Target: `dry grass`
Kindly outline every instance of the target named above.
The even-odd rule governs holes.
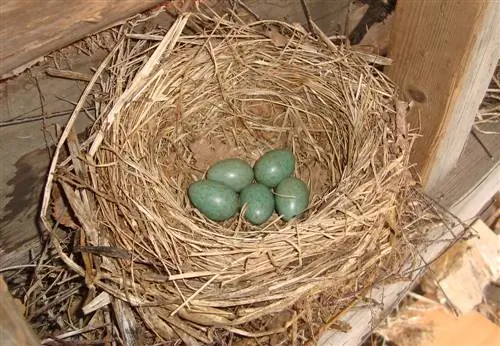
[[[375,284],[403,277],[402,266],[411,264],[426,236],[421,224],[434,220],[421,196],[415,192],[408,161],[413,135],[406,132],[406,105],[398,100],[391,82],[357,53],[314,37],[302,28],[273,20],[244,24],[234,15],[227,17],[201,14],[179,16],[169,31],[135,32],[133,22],[121,27],[117,44],[92,78],[61,137],[45,189],[41,217],[54,246],[57,277],[74,274],[56,286],[85,290],[77,305],[89,314],[74,329],[101,326],[99,335],[132,345],[140,336],[140,324],[145,324],[154,335],[168,341],[181,338],[186,344],[222,342],[233,335],[260,337],[279,335],[298,343],[313,338],[325,323],[334,327],[334,319]],[[304,218],[286,223],[275,217],[261,227],[252,226],[239,217],[220,224],[207,220],[191,206],[185,192],[190,183],[201,178],[209,165],[222,158],[238,156],[253,163],[266,150],[279,147],[292,148],[297,160],[296,174],[311,186],[311,203]],[[97,119],[85,140],[77,141],[72,125],[83,104],[90,99],[95,101]],[[73,229],[64,240],[53,231],[59,223]],[[67,210],[60,206],[60,198],[67,202]]]

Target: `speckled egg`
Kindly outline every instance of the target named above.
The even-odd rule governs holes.
[[[288,221],[294,217],[300,216],[307,207],[309,202],[309,190],[307,185],[301,180],[294,177],[290,177],[285,179],[279,184],[275,190],[276,198],[275,202],[276,204],[276,210],[283,220]]]
[[[295,164],[295,160],[292,152],[285,149],[275,149],[268,152],[258,159],[254,166],[254,173],[256,181],[270,187],[275,187],[284,179],[290,176],[294,172]]]
[[[193,205],[208,218],[214,221],[223,221],[229,219],[237,212],[239,204],[238,196],[236,192],[224,184],[210,180],[203,180],[192,183],[188,190],[188,195]]]
[[[275,202],[273,194],[269,188],[262,184],[257,183],[246,186],[240,193],[240,207],[243,207],[246,203],[245,217],[249,222],[255,225],[259,225],[267,221],[273,213],[275,208]]]
[[[207,173],[207,179],[214,181],[220,182],[238,192],[251,183],[254,177],[254,173],[252,167],[246,162],[240,159],[234,158],[232,159],[226,159],[218,162],[211,166]]]

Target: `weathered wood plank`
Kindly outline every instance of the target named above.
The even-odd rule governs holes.
[[[430,194],[443,205],[448,207],[452,206],[454,211],[464,219],[469,219],[477,215],[478,209],[483,207],[485,203],[493,197],[497,191],[500,191],[500,135],[477,133],[477,137],[470,135],[467,143],[457,165],[446,178],[446,183],[436,186]],[[485,128],[489,131],[500,133],[500,122],[488,124]],[[483,149],[483,145],[490,151],[487,152]]]
[[[63,0],[47,0],[43,1],[31,0],[20,1],[16,0],[2,0],[0,4],[0,77],[25,64],[104,28],[113,23],[145,10],[163,1],[161,0],[102,0],[96,1],[74,0],[67,1]]]
[[[309,8],[312,19],[327,35],[342,34],[344,33],[346,18],[349,6],[350,0],[305,0],[306,3]],[[307,23],[300,0],[244,0],[243,2],[257,14],[262,19],[274,19],[283,20],[291,23],[296,22],[301,23],[306,29]],[[253,19],[250,15],[247,19]]]
[[[36,252],[40,246],[40,235],[38,229],[38,224],[37,214],[39,202],[43,184],[49,164],[47,153],[46,149],[37,149],[22,156],[15,164],[16,172],[14,176],[7,182],[7,186],[11,187],[12,191],[4,197],[0,192],[0,196],[8,200],[4,207],[0,212],[0,268],[11,265],[26,263],[32,260],[29,255],[31,250]]]
[[[465,144],[477,111],[490,81],[500,55],[500,2],[495,0],[467,1],[444,0],[440,1],[425,1],[399,0],[397,4],[389,50],[389,55],[395,62],[387,71],[407,99],[414,101],[416,105],[409,116],[410,123],[421,130],[422,137],[415,143],[413,159],[417,164],[427,191],[431,191],[455,165]]]
[[[40,345],[40,341],[38,341],[31,328],[21,314],[19,308],[10,294],[7,286],[2,277],[0,275],[0,335],[1,339],[0,344],[4,346],[16,346],[20,345],[31,346],[35,346]]]

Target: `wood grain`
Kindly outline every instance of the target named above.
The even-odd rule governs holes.
[[[416,106],[408,117],[412,126],[420,129],[422,136],[415,144],[413,158],[417,164],[427,191],[431,191],[455,165],[464,147],[478,109],[490,81],[500,55],[500,2],[495,0],[465,1],[448,0],[430,1],[399,0],[397,4],[389,50],[389,55],[395,63],[386,70],[400,89],[406,99],[414,101]]]
[[[32,330],[20,312],[19,304],[16,303],[10,294],[7,286],[2,277],[0,275],[0,344],[3,346],[17,346],[21,345],[26,346],[37,346],[41,344],[37,339]]]
[[[16,169],[14,175],[6,183],[11,192],[4,196],[5,200],[8,201],[0,212],[0,268],[11,265],[15,265],[18,260],[29,261],[30,250],[37,250],[40,246],[40,235],[38,231],[38,223],[37,214],[40,197],[47,170],[49,165],[49,160],[46,149],[38,149],[25,154],[14,164]]]
[[[350,0],[306,0],[312,19],[327,35],[343,34]],[[290,23],[297,22],[302,24],[304,28],[307,28],[307,22],[300,0],[243,0],[243,2],[257,14],[260,19],[276,19],[286,21]],[[241,11],[244,19],[255,19]]]
[[[431,191],[431,195],[441,204],[448,207],[452,207],[455,212],[462,218],[466,220],[471,218],[477,215],[478,208],[482,208],[487,201],[494,197],[495,193],[500,191],[500,122],[488,124],[485,128],[489,131],[499,133],[497,134],[484,134],[477,132],[477,138],[472,135],[470,135],[468,140],[457,165],[446,178],[446,183],[441,184]],[[482,145],[487,148],[492,157],[483,149]]]
[[[36,0],[2,0],[0,4],[0,76],[8,73],[15,69],[51,52],[107,27],[111,24],[147,9],[163,0],[95,0],[91,1],[79,0],[46,0],[42,1]]]

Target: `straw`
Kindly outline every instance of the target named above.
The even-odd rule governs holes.
[[[77,276],[72,280],[87,288],[87,304],[102,292],[122,302],[114,319],[104,307],[93,312],[104,324],[115,323],[107,331],[124,340],[136,334],[137,323],[145,325],[154,339],[225,343],[231,336],[269,338],[274,334],[295,340],[313,338],[325,322],[331,326],[339,315],[372,286],[399,276],[403,264],[413,262],[417,248],[423,244],[422,224],[434,221],[436,215],[414,191],[415,182],[410,175],[409,154],[414,135],[406,130],[405,105],[399,101],[393,84],[362,56],[344,47],[332,45],[312,22],[317,39],[301,27],[269,20],[245,24],[234,15],[222,17],[208,11],[179,16],[169,30],[142,31],[134,25],[124,25],[120,31],[121,39],[93,76],[59,141],[44,192],[41,215],[46,231],[51,233],[58,265]],[[297,160],[295,175],[310,184],[312,198],[303,218],[286,223],[275,216],[265,224],[256,228],[240,217],[221,223],[210,221],[193,208],[185,192],[191,182],[201,179],[210,165],[227,157],[238,157],[252,164],[265,152],[273,148],[290,148]],[[64,198],[77,230],[69,230],[79,250],[70,244],[72,238],[60,239],[54,232],[50,206]],[[85,140],[78,142],[72,134],[75,118],[84,103],[94,101],[97,117]],[[273,325],[277,315],[293,311],[279,326]],[[323,321],[305,310],[330,314]],[[184,34],[186,28],[203,28],[203,32]],[[124,331],[125,326],[133,326],[133,330]]]

